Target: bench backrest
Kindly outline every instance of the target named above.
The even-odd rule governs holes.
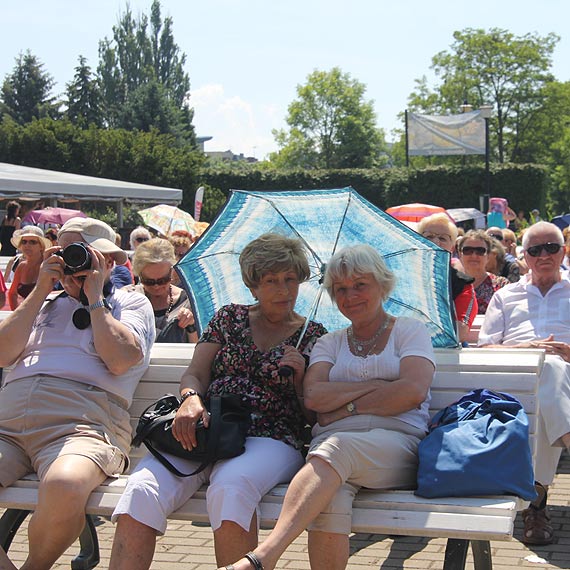
[[[531,450],[534,458],[536,454],[536,433],[539,425],[537,392],[539,380],[544,362],[544,352],[539,350],[501,349],[461,349],[436,349],[436,372],[431,391],[432,396],[430,411],[431,415],[460,398],[464,393],[477,388],[483,388],[510,393],[521,401],[529,418]],[[191,344],[156,344],[152,348],[150,365],[137,387],[130,411],[133,430],[143,410],[166,393],[179,394],[179,382],[193,355],[195,345]],[[138,457],[144,453],[144,446],[132,451],[133,457]]]
[[[432,396],[430,411],[432,415],[461,397],[464,393],[477,388],[483,388],[510,393],[521,401],[529,418],[532,451],[535,456],[535,436],[538,426],[538,406],[537,395],[538,379],[542,371],[544,360],[544,352],[539,350],[499,349],[439,349],[435,351],[437,367],[431,391]],[[194,345],[182,344],[154,344],[151,355],[151,363],[136,391],[131,411],[133,428],[144,409],[166,393],[179,394],[179,381],[193,354]]]

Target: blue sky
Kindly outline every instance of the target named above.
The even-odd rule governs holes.
[[[367,86],[366,98],[374,101],[379,127],[384,129],[389,141],[391,130],[400,126],[397,116],[406,106],[407,97],[414,88],[414,80],[430,73],[431,57],[451,45],[454,31],[469,28],[503,28],[519,36],[532,31],[543,35],[554,32],[562,37],[554,54],[553,71],[559,81],[570,81],[570,0],[481,0],[477,2],[458,0],[354,0],[176,0],[161,0],[163,14],[173,17],[175,40],[186,55],[197,134],[214,136],[206,145],[206,150],[227,150],[261,158],[276,149],[271,129],[284,128],[288,105],[295,99],[297,85],[305,83],[308,74],[316,69],[327,70],[337,66]],[[12,71],[17,53],[29,49],[45,64],[45,68],[57,81],[55,93],[62,93],[71,79],[80,53],[94,69],[98,62],[98,41],[111,36],[113,26],[126,5],[125,0],[0,0],[0,80]],[[129,0],[134,14],[150,13],[151,0]]]

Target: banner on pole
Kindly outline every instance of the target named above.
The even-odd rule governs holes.
[[[201,186],[197,189],[195,196],[195,197],[194,219],[199,222],[203,202],[204,188],[205,187]]]
[[[481,111],[478,110],[457,115],[445,116],[438,116],[422,115],[414,113],[408,113],[408,152],[410,156],[458,155],[479,154],[485,154],[485,120],[481,115]]]

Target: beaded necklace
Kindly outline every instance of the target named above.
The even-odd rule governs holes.
[[[375,346],[379,337],[382,333],[389,325],[391,321],[391,317],[388,314],[375,333],[370,339],[364,340],[360,340],[355,337],[352,325],[347,329],[347,335],[349,343],[352,347],[354,354],[359,357],[367,357]]]

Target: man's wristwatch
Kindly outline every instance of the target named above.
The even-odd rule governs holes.
[[[355,405],[354,402],[350,402],[346,405],[346,409],[351,415],[355,415],[357,414],[357,410]]]
[[[102,307],[110,311],[111,311],[112,308],[106,298],[102,298],[104,299],[97,301],[94,303],[88,306],[87,310],[88,310],[89,314],[97,309]]]

